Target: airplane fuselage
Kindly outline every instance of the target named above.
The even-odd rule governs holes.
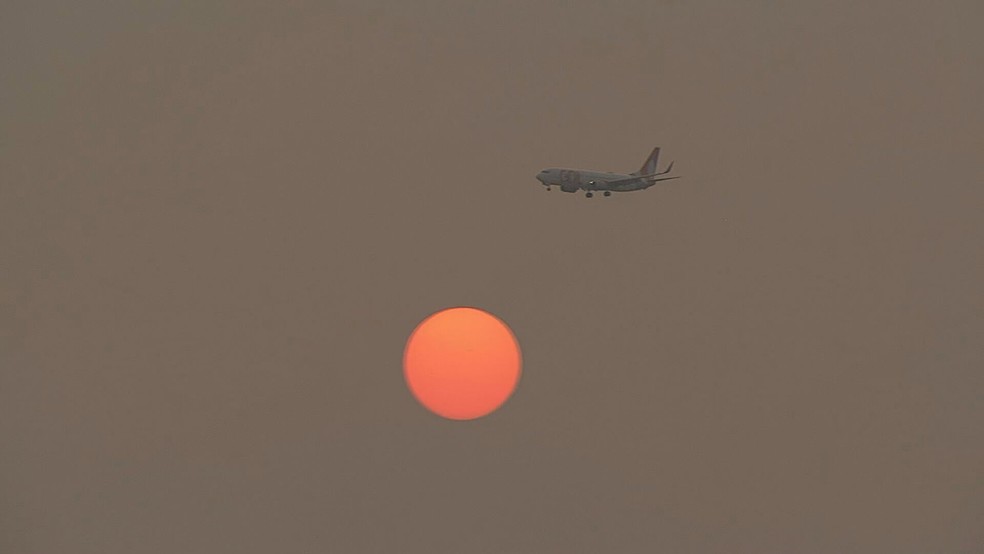
[[[573,193],[580,190],[589,191],[610,191],[625,192],[645,189],[654,184],[641,178],[633,179],[633,175],[608,172],[602,172],[587,170],[560,168],[550,168],[540,172],[536,178],[546,187],[556,186],[565,192]],[[609,184],[609,181],[628,180],[630,181],[616,184]]]

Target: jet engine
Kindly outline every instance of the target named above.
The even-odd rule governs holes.
[[[577,185],[568,183],[565,183],[561,185],[561,191],[569,193],[573,193],[577,191],[579,187]]]

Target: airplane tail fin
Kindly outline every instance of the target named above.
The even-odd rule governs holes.
[[[633,173],[633,175],[646,175],[655,173],[660,152],[660,147],[655,147],[650,154],[638,172]]]

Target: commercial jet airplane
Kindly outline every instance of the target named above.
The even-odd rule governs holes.
[[[550,168],[542,171],[535,177],[550,191],[552,186],[558,186],[562,192],[574,193],[580,190],[585,190],[587,199],[593,197],[593,191],[603,191],[605,196],[611,196],[611,192],[626,192],[642,190],[648,188],[657,182],[667,180],[679,178],[679,176],[667,177],[661,177],[672,171],[672,161],[663,172],[656,172],[657,163],[660,152],[660,147],[655,147],[641,168],[637,171],[629,174],[560,168]]]

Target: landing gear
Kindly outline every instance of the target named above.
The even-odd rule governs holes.
[[[551,189],[552,188],[548,187],[547,186],[546,191],[550,192],[548,191],[551,191]]]
[[[587,192],[585,196],[588,198],[592,198],[593,197],[593,193],[591,192]]]
[[[604,194],[604,196],[608,197],[611,196],[611,191],[605,191]]]

